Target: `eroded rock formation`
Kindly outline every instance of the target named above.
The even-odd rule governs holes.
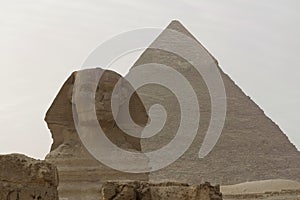
[[[57,170],[55,166],[44,161],[35,160],[26,156],[18,154],[11,154],[9,155],[0,155],[0,199],[3,200],[58,200],[58,194],[57,190],[58,182],[58,175]]]
[[[102,200],[176,200],[174,199],[181,200],[222,200],[222,196],[219,186],[212,186],[208,183],[197,185],[191,185],[173,182],[159,183],[139,182],[108,182],[103,185],[101,190],[102,196]]]

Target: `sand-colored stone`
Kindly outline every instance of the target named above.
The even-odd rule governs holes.
[[[158,183],[140,182],[134,181],[136,182],[108,182],[103,185],[101,190],[102,196],[102,200],[176,200],[174,199],[181,200],[222,200],[222,196],[219,186],[212,186],[208,183],[197,185],[192,185],[172,182]]]
[[[120,75],[112,71],[97,68],[95,69],[88,69],[72,73],[62,87],[48,111],[45,119],[52,134],[53,140],[51,151],[46,158],[47,161],[54,164],[58,167],[60,181],[59,186],[59,195],[63,198],[68,198],[68,200],[92,199],[99,199],[100,192],[99,188],[104,181],[111,180],[147,180],[147,174],[127,174],[112,169],[104,165],[91,156],[90,154],[82,144],[76,131],[73,116],[86,113],[77,112],[73,115],[72,107],[74,104],[72,97],[75,78],[80,74],[89,75],[92,79],[96,73],[103,72],[95,95],[95,105],[97,117],[99,123],[103,129],[106,135],[113,143],[122,148],[132,151],[141,151],[139,139],[130,136],[123,133],[114,122],[110,105],[111,103],[111,97],[114,86],[121,77]],[[143,106],[136,94],[134,94],[130,101],[131,108],[130,111],[136,123],[142,125],[147,123],[147,116]],[[122,85],[123,91],[131,89],[127,82],[123,80]],[[89,85],[84,85],[80,90],[85,94],[89,92]],[[124,98],[129,98],[123,93],[119,95],[121,101]],[[88,116],[85,122],[88,124]]]
[[[58,175],[56,167],[53,165],[44,161],[36,160],[20,154],[12,154],[8,155],[0,155],[0,199],[3,200],[58,200],[58,194],[57,190],[58,182]]]

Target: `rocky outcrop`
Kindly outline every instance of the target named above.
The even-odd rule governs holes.
[[[175,200],[173,199],[182,200],[222,200],[222,196],[219,186],[212,186],[208,183],[197,185],[191,185],[171,182],[163,183],[136,182],[123,182],[125,183],[117,182],[108,182],[103,185],[101,190],[102,196],[102,200]]]
[[[3,200],[58,200],[58,194],[57,190],[58,182],[58,175],[56,167],[44,161],[35,160],[26,156],[18,154],[13,154],[9,155],[0,155],[0,199]]]

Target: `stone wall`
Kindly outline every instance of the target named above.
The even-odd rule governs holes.
[[[108,182],[103,185],[101,190],[102,196],[102,200],[176,200],[174,199],[183,200],[222,200],[222,195],[220,192],[220,186],[212,186],[208,183],[197,185],[191,185],[180,183],[171,182],[161,183],[137,182],[125,182],[124,183],[118,182]]]
[[[58,176],[56,167],[44,161],[35,160],[26,156],[18,154],[11,154],[9,155],[0,155],[0,200],[58,200],[58,194],[57,190],[58,182]]]

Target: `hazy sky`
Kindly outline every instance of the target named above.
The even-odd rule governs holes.
[[[300,60],[300,0],[184,0],[153,0],[149,1],[141,0],[63,0],[12,0],[6,1],[0,0],[0,64],[1,68],[0,83],[1,90],[0,107],[0,153],[20,152],[38,158],[44,158],[48,151],[52,142],[50,133],[43,119],[46,112],[63,83],[72,71],[79,69],[81,64],[88,55],[97,45],[116,34],[129,30],[146,27],[164,27],[173,19],[179,19],[209,51],[216,57],[224,71],[264,110],[267,115],[273,119],[288,136],[293,143],[300,149],[300,136],[298,127],[300,123],[300,92],[298,88],[300,84],[299,74]],[[126,71],[137,55],[129,56],[130,61],[119,70]]]

